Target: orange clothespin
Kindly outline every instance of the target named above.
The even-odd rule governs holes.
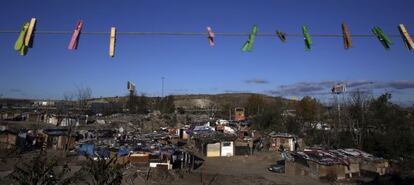
[[[345,49],[350,49],[348,48],[352,47],[352,42],[348,26],[345,22],[343,23],[342,24],[343,35],[344,45]]]

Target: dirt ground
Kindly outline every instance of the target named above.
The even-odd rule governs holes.
[[[258,185],[311,185],[326,184],[310,177],[292,176],[270,172],[267,169],[269,165],[276,162],[276,156],[274,152],[266,152],[264,153],[257,153],[252,156],[217,157],[213,158],[207,158],[203,166],[199,169],[190,173],[183,173],[179,175],[165,176],[153,173],[147,183],[148,184],[192,185],[194,184],[209,185],[249,185],[253,184]],[[143,184],[146,183],[139,179],[135,179],[135,181],[127,184]]]
[[[309,185],[326,184],[310,177],[292,176],[270,172],[267,169],[269,165],[276,162],[277,156],[275,152],[262,152],[260,153],[256,153],[252,156],[243,156],[223,157],[205,158],[205,161],[202,167],[190,173],[182,171],[169,171],[166,173],[153,170],[149,176],[147,181],[145,182],[145,177],[140,177],[124,176],[124,184],[136,185],[141,184],[154,184],[187,185],[199,184],[202,185],[248,185],[252,184],[263,185]],[[2,162],[0,174],[3,178],[12,171],[14,164],[19,161],[30,158],[29,153],[20,158],[16,158]],[[62,155],[58,152],[50,152],[48,154],[66,161],[69,162],[73,173],[81,168],[78,163],[82,161],[62,159]],[[129,169],[128,172],[136,172],[136,169]]]

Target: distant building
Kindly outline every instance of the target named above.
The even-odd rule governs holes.
[[[38,107],[47,106],[55,106],[55,102],[53,101],[42,100],[38,101],[34,101],[33,105]]]

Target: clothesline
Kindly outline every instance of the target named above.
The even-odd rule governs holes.
[[[209,34],[205,32],[122,32],[118,31],[116,35],[124,35],[129,36],[127,35],[149,36],[206,36]],[[48,30],[40,31],[37,30],[33,32],[34,34],[57,35],[67,35],[65,34],[71,35],[74,31],[58,31]],[[216,32],[213,34],[220,36],[249,36],[250,33],[246,32],[245,33],[239,32]],[[331,37],[334,38],[343,37],[343,34],[310,34],[310,36],[315,37],[323,37],[327,38]],[[82,35],[107,35],[111,32],[100,32],[82,31]],[[268,32],[256,33],[257,36],[268,37],[273,37],[277,36],[276,32],[272,33]],[[375,35],[371,34],[351,34],[350,37],[376,37]],[[293,37],[303,37],[303,34],[295,33],[285,33],[286,36]],[[20,33],[20,31],[12,30],[0,30],[0,34],[7,33]],[[397,38],[401,38],[401,34],[386,34],[390,37]],[[414,37],[414,35],[410,36]]]
[[[188,36],[200,36],[207,37],[209,45],[213,47],[215,44],[215,37],[228,36],[238,36],[243,37],[248,36],[248,40],[243,43],[242,51],[247,52],[251,52],[253,48],[256,37],[278,37],[282,42],[286,42],[288,37],[299,37],[304,38],[305,44],[305,49],[309,51],[313,43],[312,37],[339,38],[343,38],[344,44],[344,48],[348,49],[352,47],[352,37],[367,37],[371,38],[376,37],[384,47],[386,49],[390,49],[390,47],[393,43],[390,38],[401,37],[409,50],[414,50],[414,43],[409,33],[403,24],[399,24],[400,35],[394,34],[385,34],[380,27],[374,26],[371,30],[373,34],[351,34],[346,23],[342,23],[342,34],[311,34],[306,26],[302,26],[302,34],[292,33],[287,33],[279,31],[271,32],[259,32],[257,26],[253,25],[252,29],[249,33],[243,32],[213,32],[212,27],[208,26],[206,28],[206,32],[127,32],[117,31],[116,27],[111,27],[110,32],[105,31],[101,32],[82,31],[83,24],[82,20],[78,21],[74,30],[66,31],[44,30],[36,30],[36,18],[32,18],[29,22],[25,22],[20,31],[0,29],[0,33],[7,33],[20,34],[15,44],[14,49],[22,55],[26,55],[29,48],[33,48],[34,35],[41,34],[72,35],[68,47],[69,50],[76,50],[77,48],[80,35],[109,35],[109,56],[113,57],[115,53],[116,37],[120,35],[131,36],[177,36],[181,37]]]

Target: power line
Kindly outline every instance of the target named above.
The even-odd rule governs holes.
[[[208,32],[117,32],[117,35],[133,36],[137,35],[138,36],[208,36]],[[56,35],[69,35],[73,33],[73,31],[66,31],[44,30],[39,30],[34,31],[35,34]],[[216,32],[215,35],[222,36],[236,37],[239,36],[249,36],[250,33],[246,32]],[[313,37],[338,38],[338,37],[342,38],[344,36],[341,34],[309,34]],[[84,31],[80,33],[83,35],[109,35],[111,32],[98,32]],[[272,33],[268,32],[261,33],[257,33],[256,36],[269,37],[277,37],[276,32]],[[351,34],[351,37],[377,37],[373,34]],[[20,31],[12,30],[0,30],[0,34],[15,33],[20,33]],[[289,37],[303,37],[303,34],[293,33],[284,33]],[[388,34],[389,37],[401,37],[401,34]],[[414,34],[409,36],[414,37]]]

